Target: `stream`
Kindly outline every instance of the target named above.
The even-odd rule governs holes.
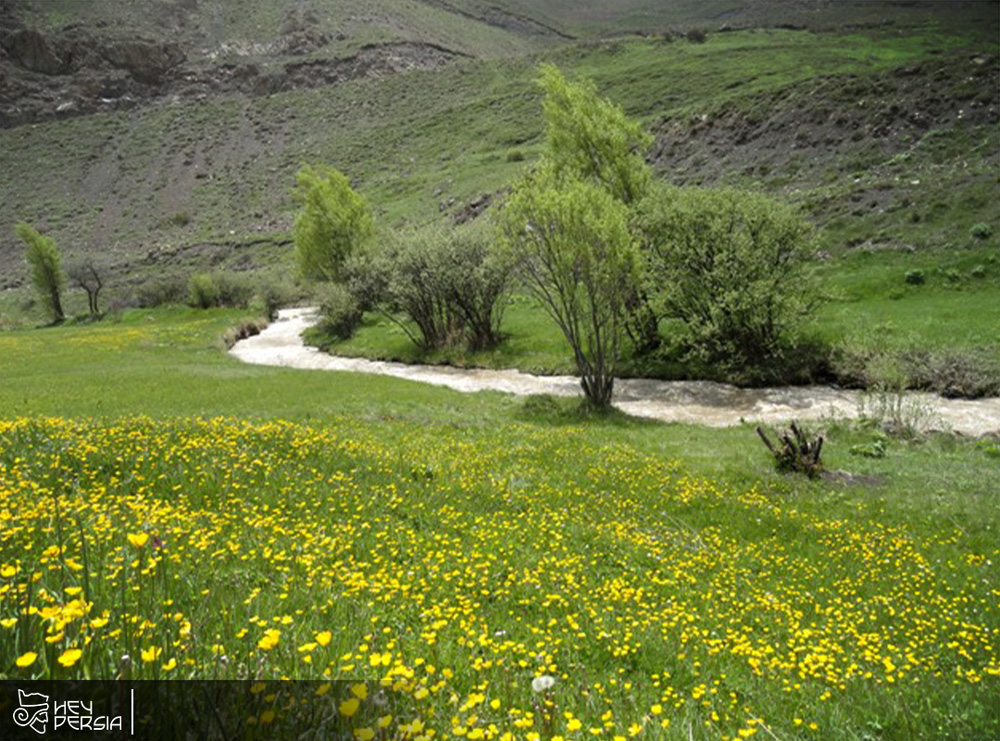
[[[785,421],[857,417],[867,397],[864,392],[819,386],[804,386],[746,389],[709,381],[666,381],[650,379],[616,379],[613,404],[630,415],[670,422],[692,423],[715,427],[737,425],[745,421],[776,423]],[[304,344],[300,334],[316,320],[315,307],[280,310],[278,318],[258,335],[236,342],[229,353],[246,363],[304,369],[344,371],[384,375],[448,387],[461,392],[498,391],[524,396],[538,394],[581,396],[579,380],[572,376],[538,376],[514,370],[471,369],[398,363],[330,355]],[[948,399],[930,393],[908,392],[902,398],[903,406],[920,411],[916,415],[925,429],[943,429],[974,436],[1000,432],[1000,398],[972,400]]]

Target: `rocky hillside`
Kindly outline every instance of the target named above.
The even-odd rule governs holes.
[[[524,53],[560,37],[560,32],[518,17],[459,13],[440,3],[380,4],[341,2],[288,3],[280,13],[269,3],[233,3],[220,0],[179,0],[172,2],[98,3],[56,3],[4,0],[0,29],[0,128],[116,110],[165,101],[192,100],[233,93],[254,96],[417,69],[431,69],[460,57]]]
[[[376,203],[385,222],[478,215],[537,152],[540,128],[537,92],[532,83],[538,61],[552,60],[573,74],[594,78],[603,94],[625,106],[657,135],[651,158],[664,175],[678,182],[726,182],[765,188],[804,205],[827,230],[831,249],[882,235],[892,243],[945,243],[977,221],[988,220],[997,200],[1000,4],[915,2],[776,2],[627,0],[613,6],[582,0],[422,0],[418,1],[302,0],[282,4],[252,0],[136,0],[127,4],[81,1],[3,0],[0,11],[0,290],[23,287],[27,278],[12,224],[25,219],[53,236],[67,255],[97,254],[120,281],[137,282],[170,268],[184,274],[214,265],[243,270],[285,265],[293,206],[287,192],[303,161],[335,163]],[[708,29],[707,43],[687,39],[685,28]]]
[[[924,242],[940,232],[939,244],[948,241],[945,219],[954,215],[947,202],[959,197],[969,209],[986,215],[1000,200],[997,175],[1000,171],[1000,59],[992,54],[956,53],[896,66],[876,75],[849,74],[821,76],[760,94],[743,96],[694,111],[685,111],[666,116],[656,128],[657,138],[651,156],[654,163],[677,183],[758,183],[803,203],[819,225],[851,225],[848,244],[888,241],[912,247],[914,240],[903,238],[919,231]]]

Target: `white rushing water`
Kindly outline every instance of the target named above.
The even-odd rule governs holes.
[[[815,386],[745,389],[708,381],[664,381],[649,379],[619,379],[615,381],[614,405],[628,414],[665,421],[697,423],[709,426],[730,426],[746,421],[773,423],[790,420],[812,420],[832,417],[857,418],[865,395],[861,392]],[[570,376],[537,376],[514,370],[465,369],[442,366],[417,365],[333,356],[303,344],[300,334],[317,319],[313,308],[280,310],[277,320],[258,335],[236,342],[229,353],[247,363],[305,369],[345,371],[378,374],[444,386],[463,392],[490,390],[520,395],[545,394],[574,397],[582,394],[578,378]],[[973,400],[946,399],[929,393],[906,393],[904,403],[919,410],[924,426],[972,435],[1000,433],[1000,398]]]

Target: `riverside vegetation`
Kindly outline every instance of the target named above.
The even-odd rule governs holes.
[[[38,122],[5,130],[1,257],[5,269],[26,246],[12,236],[15,220],[45,271],[29,294],[28,271],[4,271],[0,348],[0,676],[13,679],[174,678],[351,680],[353,697],[335,705],[359,741],[447,738],[564,741],[587,739],[965,739],[1000,735],[998,442],[832,422],[802,434],[823,437],[823,466],[841,477],[811,479],[776,472],[750,426],[721,429],[647,422],[559,399],[458,393],[393,379],[242,365],[221,352],[230,338],[285,303],[321,299],[327,320],[313,339],[344,354],[592,373],[595,402],[615,375],[703,376],[768,371],[783,357],[828,358],[831,372],[891,399],[908,384],[972,395],[996,391],[996,122],[990,123],[998,52],[995,36],[949,21],[853,30],[753,29],[567,42],[551,29],[571,11],[553,3],[550,18],[501,0],[494,11],[561,40],[476,26],[477,44],[494,56],[300,90],[265,64],[277,87],[272,96],[177,98],[174,103]],[[741,236],[717,253],[686,235],[726,231],[765,234],[773,263],[824,300],[804,325],[797,291],[753,292],[756,312],[784,312],[775,335],[751,321],[749,339],[713,313],[698,301],[706,290],[728,291],[758,245]],[[469,18],[418,2],[385,27],[452,40]],[[585,158],[564,113],[627,141],[605,170]],[[933,78],[950,85],[948,119],[916,103]],[[768,159],[744,148],[775,133],[802,146]],[[274,705],[251,720],[260,736],[279,736],[285,706]],[[708,258],[708,288],[680,279],[673,266]],[[588,295],[560,304],[559,284],[577,276]],[[93,205],[82,193],[112,173],[117,183]],[[872,102],[881,97],[908,96],[914,117]],[[192,188],[182,194],[146,174],[171,171]],[[370,713],[379,686],[396,695],[391,712]],[[570,258],[529,289],[549,253]],[[58,249],[65,250],[73,292],[60,281]],[[341,203],[331,222],[316,192]],[[59,178],[39,162],[60,150]],[[31,10],[43,30],[66,22]],[[335,252],[310,255],[308,233]],[[266,17],[248,8],[241,34]],[[285,278],[296,263],[316,283]],[[84,312],[89,320],[30,325]],[[541,63],[545,107],[533,84]],[[251,131],[272,141],[256,149]]]

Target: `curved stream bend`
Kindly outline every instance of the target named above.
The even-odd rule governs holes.
[[[708,381],[664,381],[649,379],[616,379],[614,405],[628,414],[665,421],[686,422],[718,427],[740,424],[743,420],[773,423],[791,419],[808,420],[834,416],[852,418],[858,415],[861,392],[841,390],[818,386],[746,389]],[[385,375],[449,387],[462,392],[493,390],[520,395],[543,394],[574,396],[581,394],[579,380],[571,376],[535,376],[514,370],[463,369],[444,366],[417,365],[333,356],[303,344],[300,334],[316,320],[314,308],[280,310],[277,320],[258,335],[236,342],[229,353],[247,363],[310,369],[349,371]],[[927,410],[926,418],[930,426],[972,435],[1000,432],[1000,398],[977,400],[953,400],[926,393],[911,393],[906,398]]]

